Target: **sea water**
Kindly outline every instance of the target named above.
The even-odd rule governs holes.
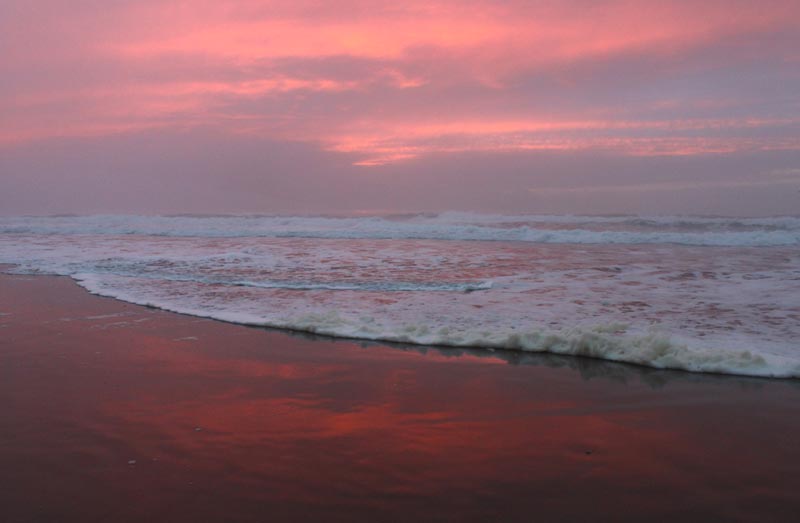
[[[177,312],[245,324],[292,329],[334,336],[432,345],[547,352],[588,356],[663,368],[772,377],[800,377],[800,217],[750,218],[690,217],[489,215],[453,212],[397,215],[335,216],[68,216],[0,218],[0,262],[16,273],[68,275],[93,293]]]

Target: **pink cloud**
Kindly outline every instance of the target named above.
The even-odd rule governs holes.
[[[1,101],[0,142],[8,144],[56,136],[94,136],[160,127],[210,126],[228,132],[315,143],[327,150],[356,154],[360,165],[391,163],[433,153],[472,151],[610,149],[631,155],[720,153],[746,149],[797,148],[797,140],[786,134],[775,137],[773,131],[797,126],[797,115],[778,121],[775,115],[746,109],[756,90],[730,95],[722,105],[691,93],[676,100],[642,103],[612,103],[599,99],[596,70],[621,68],[618,89],[650,95],[664,78],[700,69],[712,71],[735,60],[714,49],[719,46],[748,47],[754,54],[742,67],[754,67],[765,56],[783,57],[785,64],[797,59],[796,53],[768,40],[773,35],[800,31],[800,6],[795,2],[692,2],[676,0],[657,4],[616,0],[604,2],[405,2],[399,5],[352,1],[328,8],[316,2],[197,1],[190,4],[176,1],[117,2],[110,5],[81,0],[67,7],[58,2],[11,2],[10,13],[0,25],[10,46],[0,62],[9,72]],[[690,113],[673,117],[663,114],[675,108]],[[655,121],[647,111],[663,112]]]

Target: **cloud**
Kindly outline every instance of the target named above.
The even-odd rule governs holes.
[[[123,147],[143,147],[144,136],[174,143],[176,151],[190,151],[188,139],[213,149],[212,135],[227,148],[239,143],[244,157],[255,158],[259,142],[269,151],[303,149],[300,155],[275,154],[285,178],[309,167],[302,159],[313,158],[316,177],[303,177],[310,193],[340,175],[360,187],[360,172],[404,176],[423,187],[427,182],[416,171],[438,176],[427,168],[447,159],[443,168],[455,169],[474,157],[499,159],[485,169],[517,169],[517,161],[542,162],[551,155],[578,170],[569,155],[615,156],[667,165],[670,159],[690,159],[693,166],[705,165],[706,157],[777,157],[800,149],[800,4],[789,0],[632,2],[446,0],[388,3],[348,0],[334,4],[314,1],[178,0],[10,0],[0,3],[0,167],[14,165],[16,176],[41,176],[43,164],[13,161],[39,147],[52,169],[63,171],[75,168],[55,144],[70,144],[89,158],[106,158],[112,149],[118,158],[138,156]],[[139,150],[156,162],[173,156],[149,146]],[[225,175],[201,169],[203,183],[213,184]],[[149,178],[123,165],[116,165],[125,176]],[[528,185],[512,183],[510,174],[505,183],[527,194]],[[392,179],[393,188],[405,194],[404,185]],[[71,173],[72,182],[82,185],[84,178]],[[266,178],[280,186],[277,174]],[[630,183],[608,178],[621,187]],[[652,182],[643,171],[640,182]],[[563,174],[579,180],[580,173]]]
[[[688,212],[706,214],[796,214],[799,200],[796,171],[800,161],[800,152],[794,150],[737,152],[722,155],[636,156],[592,150],[560,151],[547,150],[473,151],[456,154],[431,153],[412,159],[365,168],[353,165],[359,161],[359,155],[323,151],[312,144],[270,140],[207,129],[177,131],[164,128],[98,137],[64,138],[27,143],[0,154],[0,214],[38,213],[299,213],[458,210],[506,212],[639,213]]]
[[[232,132],[260,132],[270,139],[307,139],[331,150],[355,152],[354,143],[363,143],[361,164],[372,164],[439,151],[598,147],[597,139],[585,140],[579,135],[550,137],[510,136],[506,126],[511,112],[531,126],[567,129],[586,111],[593,120],[602,115],[606,130],[628,128],[654,111],[669,109],[662,98],[683,95],[675,103],[687,114],[710,94],[689,92],[720,77],[720,70],[747,76],[755,61],[765,58],[792,60],[791,44],[799,44],[800,9],[794,2],[703,2],[670,1],[655,5],[624,1],[586,2],[407,2],[397,6],[351,1],[330,10],[315,2],[196,1],[99,2],[84,0],[66,5],[51,1],[6,3],[2,26],[9,51],[2,59],[6,74],[0,141],[15,142],[54,136],[86,136],[159,127],[213,126]],[[753,85],[745,91],[726,92],[729,106],[752,106],[730,128],[742,127],[742,120],[762,117],[753,105]],[[635,155],[654,147],[631,147],[637,140],[621,134],[609,137],[608,144],[624,141]],[[715,49],[733,46],[748,56],[738,62]],[[714,140],[712,131],[723,111],[717,111],[707,125],[706,142]],[[456,131],[430,135],[421,146],[419,137],[435,126]],[[435,142],[452,143],[454,134],[469,137],[458,146],[436,146]],[[779,64],[765,74],[786,76],[785,68]],[[641,129],[664,128],[660,123],[640,122]],[[800,85],[794,73],[784,94]],[[637,101],[643,96],[652,99],[643,105]],[[697,152],[709,150],[698,141]],[[790,35],[773,42],[776,34]],[[690,84],[675,88],[682,79]]]

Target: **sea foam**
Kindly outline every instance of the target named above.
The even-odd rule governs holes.
[[[800,377],[800,252],[797,247],[800,219],[792,217],[767,218],[514,216],[445,213],[358,217],[143,217],[139,216],[0,218],[0,264],[13,264],[15,273],[70,275],[91,292],[177,312],[245,324],[292,329],[333,336],[432,345],[571,354],[671,369],[778,377]]]
[[[539,352],[597,358],[664,369],[673,369],[697,372],[788,378],[800,377],[800,358],[763,353],[739,347],[709,347],[686,340],[677,339],[660,332],[628,333],[628,326],[620,323],[556,329],[525,325],[499,327],[476,318],[470,328],[457,321],[451,324],[433,319],[410,323],[397,323],[392,317],[380,319],[367,315],[343,314],[336,310],[290,315],[273,312],[257,312],[240,304],[212,308],[194,305],[189,301],[169,293],[147,292],[147,287],[138,287],[123,279],[84,274],[74,276],[79,284],[92,293],[174,312],[241,324],[294,330],[336,337],[450,347],[495,349]]]

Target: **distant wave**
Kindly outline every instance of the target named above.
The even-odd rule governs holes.
[[[698,246],[783,246],[800,245],[800,217],[757,218],[667,217],[618,216],[612,217],[529,215],[487,215],[467,213],[442,213],[393,216],[344,217],[305,216],[221,216],[206,217],[184,216],[146,216],[12,217],[0,218],[0,233],[12,234],[101,235],[141,235],[183,237],[256,237],[346,239],[400,239],[486,241],[513,241],[559,244],[676,244]]]

